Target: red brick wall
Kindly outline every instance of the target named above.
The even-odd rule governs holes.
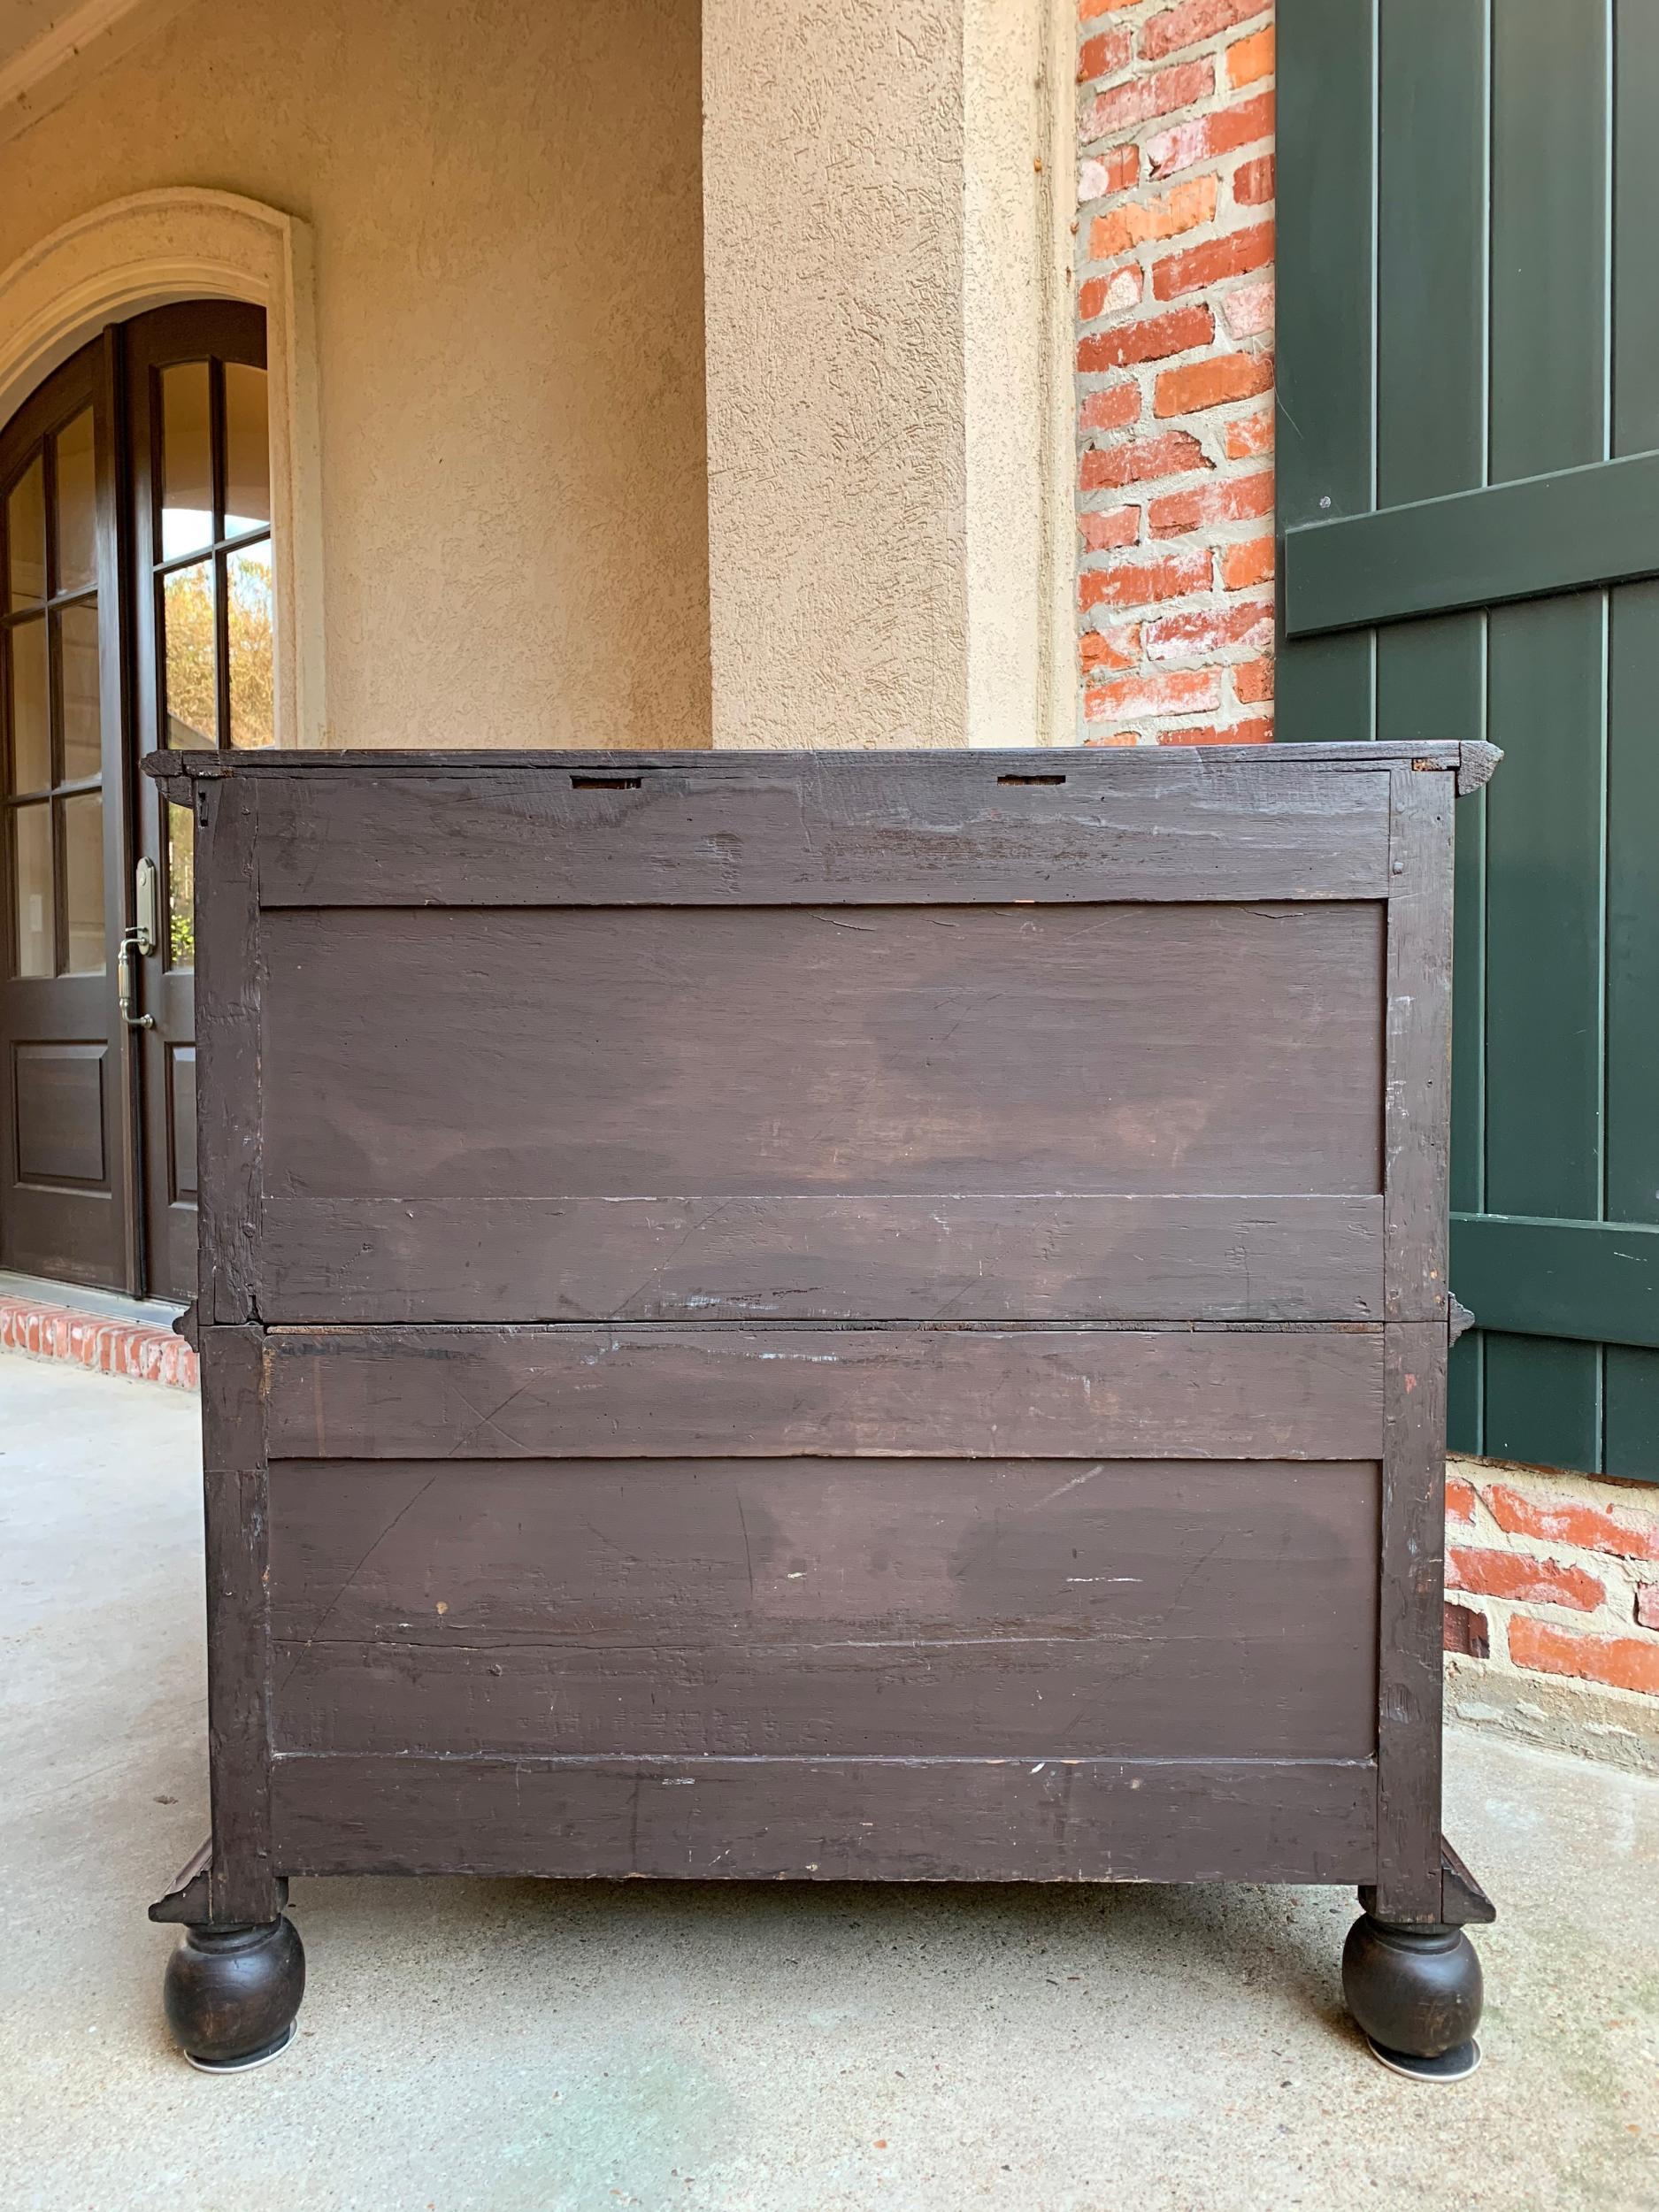
[[[1266,741],[1272,734],[1274,24],[1272,0],[1078,0],[1078,207],[1075,254],[1079,560],[1079,736],[1093,745]],[[1646,1763],[1659,1762],[1659,1494],[1540,1471],[1463,1464],[1449,1487],[1447,1635],[1455,1709],[1526,1716],[1566,1692],[1580,1694],[1580,1719],[1554,1735]]]
[[[0,1348],[48,1359],[67,1360],[102,1373],[194,1390],[198,1386],[196,1355],[190,1346],[173,1331],[129,1319],[115,1318],[26,1297],[0,1293]]]
[[[1079,34],[1079,203],[1076,250],[1081,733],[1089,743],[1262,741],[1271,735],[1272,608],[1273,27],[1271,0],[1080,0]]]
[[[1659,1699],[1659,1500],[1648,1489],[1480,1463],[1457,1462],[1448,1483],[1448,1649],[1524,1675],[1546,1676]]]

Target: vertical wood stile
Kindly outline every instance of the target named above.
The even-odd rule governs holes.
[[[198,1140],[201,1178],[198,1310],[204,1326],[254,1319],[252,1268],[260,1199],[259,1154],[263,1120],[260,1095],[258,987],[258,913],[256,849],[257,781],[202,778],[194,783],[200,855],[198,868],[196,1009],[199,1086]]]
[[[1450,1072],[1452,778],[1443,772],[1419,772],[1404,766],[1392,775],[1391,840],[1392,892],[1388,908],[1384,1140],[1385,1317],[1389,1322],[1444,1320],[1448,1308],[1447,1232],[1449,1167],[1446,1108]]]
[[[1446,1333],[1443,1323],[1390,1324],[1386,1332],[1381,1599],[1379,1620],[1378,1869],[1375,1910],[1384,1918],[1439,1920],[1441,1910],[1440,1870],[1443,1552],[1445,1475],[1444,1436]]]
[[[266,1922],[275,1917],[280,1901],[271,1863],[270,1771],[271,1761],[267,1479],[263,1333],[249,1329],[204,1328],[201,1336],[203,1399],[211,1843],[208,1878],[213,1918],[219,1924]]]
[[[1385,1455],[1383,1470],[1379,1682],[1379,1910],[1386,1916],[1439,1916],[1441,1635],[1448,1158],[1445,1101],[1450,1070],[1451,853],[1453,789],[1449,776],[1398,766],[1393,772],[1385,1120]]]

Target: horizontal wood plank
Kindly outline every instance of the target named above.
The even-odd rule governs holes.
[[[1659,1228],[1650,1225],[1461,1213],[1451,1217],[1451,1272],[1453,1287],[1483,1327],[1510,1333],[1659,1348]]]
[[[1336,1331],[868,1329],[611,1328],[273,1330],[266,1338],[269,1449],[273,1458],[469,1458],[832,1455],[1373,1459],[1381,1455],[1382,1333],[1356,1325]]]
[[[1369,1195],[1381,1191],[1384,915],[1381,901],[1325,904],[884,907],[850,915],[826,909],[297,910],[264,916],[263,1179],[268,1198],[576,1197],[1137,1193]]]
[[[404,766],[362,772],[345,785],[304,773],[260,784],[259,895],[263,906],[464,905],[753,905],[949,902],[1369,898],[1386,893],[1386,772],[1333,775],[1291,763],[1265,779],[1259,764],[1179,757],[1138,774],[1073,751],[1028,756],[833,756],[752,757],[741,776],[692,753],[646,772],[626,756],[587,770],[549,760],[527,768],[476,760],[465,785]]]
[[[275,1323],[889,1319],[1371,1321],[1382,1318],[1382,1199],[1378,1195],[1240,1197],[1083,1193],[1041,1196],[1015,1193],[963,1196],[821,1195],[634,1198],[268,1198],[257,1263],[259,1311]]]
[[[276,1859],[286,1873],[531,1875],[716,1878],[1368,1882],[1375,1873],[1376,1770],[1370,1763],[826,1760],[567,1761],[285,1755],[273,1762],[272,1786]]]
[[[970,787],[990,768],[1000,777],[1048,780],[1077,762],[1072,748],[885,749],[875,754],[815,744],[788,749],[721,750],[688,755],[684,749],[652,751],[600,746],[588,749],[483,747],[279,749],[231,751],[171,749],[150,753],[141,763],[144,773],[172,788],[231,779],[264,784],[299,778],[358,781],[365,772],[469,779],[484,770],[558,770],[601,777],[676,778],[695,764],[700,777],[737,790],[785,778],[817,778],[826,762],[846,774],[956,776]],[[1479,741],[1437,739],[1360,741],[1336,738],[1315,742],[1275,744],[1270,752],[1256,744],[1206,746],[1196,752],[1187,772],[1198,780],[1217,771],[1238,769],[1269,778],[1301,770],[1323,774],[1375,772],[1400,760],[1460,776],[1491,749]],[[1163,783],[1171,756],[1146,748],[1117,749],[1091,762],[1124,787]]]
[[[1291,528],[1285,533],[1286,633],[1291,639],[1626,581],[1659,572],[1652,517],[1659,494],[1659,455],[1643,453]]]
[[[943,1755],[1371,1757],[1377,1747],[1375,1626],[1379,1473],[1374,1464],[795,1460],[373,1464],[278,1462],[271,1487],[276,1746],[311,1752]]]

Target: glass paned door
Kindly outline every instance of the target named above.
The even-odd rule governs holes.
[[[184,1300],[195,1288],[194,823],[188,809],[164,805],[138,765],[145,752],[168,746],[265,746],[274,741],[276,657],[265,323],[261,310],[228,303],[196,302],[163,308],[110,328],[46,381],[0,432],[0,1266],[50,1278]],[[157,872],[157,926],[134,948],[135,870],[146,863]]]
[[[114,417],[115,348],[107,335],[76,356],[52,376],[0,433],[0,858],[6,885],[0,1005],[0,1264],[72,1282],[131,1287],[138,1263],[130,1197],[131,1094],[112,970],[125,862],[124,760]]]
[[[259,310],[227,303],[196,303],[142,316],[126,327],[130,442],[133,457],[134,569],[138,588],[136,728],[139,750],[270,746],[275,740],[275,634],[265,318]],[[195,1278],[196,1130],[193,1005],[193,819],[188,809],[164,803],[147,778],[136,795],[139,847],[160,871],[162,925],[155,949],[141,962],[145,1007],[155,1021],[142,1043],[147,1245],[155,1284],[188,1295]]]

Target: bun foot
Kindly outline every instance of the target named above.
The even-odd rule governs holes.
[[[1479,1957],[1462,1929],[1448,1925],[1416,1926],[1382,1921],[1367,1913],[1350,1928],[1343,1953],[1342,1975],[1345,1999],[1374,2056],[1392,2070],[1427,2082],[1450,2082],[1468,2078],[1479,2064],[1480,2051],[1474,2036],[1482,2011],[1483,1985]]]
[[[304,1956],[299,1935],[290,1921],[283,1916],[268,1924],[227,1928],[186,1926],[166,1967],[163,2001],[169,2027],[188,2061],[202,2070],[222,2072],[245,2070],[277,2055],[291,2039],[304,1986]]]

